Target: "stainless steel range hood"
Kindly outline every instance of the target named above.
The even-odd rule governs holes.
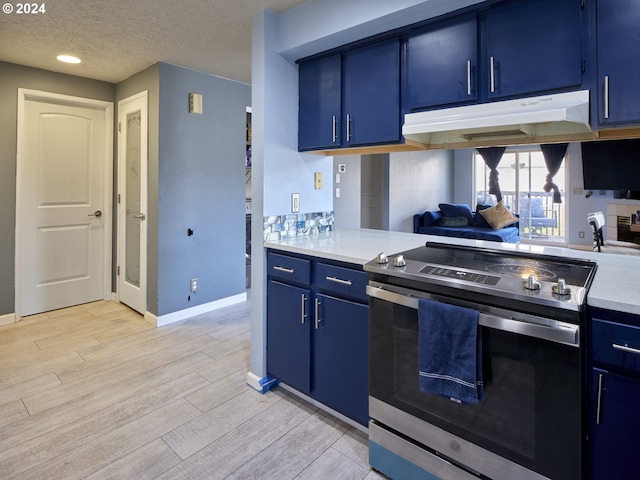
[[[592,138],[596,135],[591,130],[589,122],[589,90],[579,91],[451,108],[417,113],[406,114],[402,131],[407,143],[423,144],[429,147],[503,145],[523,143],[541,143],[546,140],[557,141],[564,139],[581,139]]]

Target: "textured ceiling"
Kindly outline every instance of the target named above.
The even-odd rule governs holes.
[[[10,0],[3,4],[3,12],[8,4],[14,7],[14,13],[0,13],[0,61],[3,61],[117,83],[157,62],[166,62],[246,83],[251,83],[251,22],[253,13],[266,8],[279,14],[307,0],[49,0],[44,3],[46,12],[35,14],[16,14],[17,2]],[[54,58],[60,54],[71,54],[81,58],[83,63],[76,65],[63,64]]]

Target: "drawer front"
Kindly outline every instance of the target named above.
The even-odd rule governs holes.
[[[593,360],[636,371],[640,371],[640,328],[608,321],[593,319],[592,324]]]
[[[310,260],[303,259],[274,253],[268,253],[267,260],[267,265],[268,269],[267,273],[271,278],[278,279],[309,286],[311,278],[311,264]]]
[[[366,294],[366,286],[368,282],[367,276],[364,272],[352,269],[330,265],[322,263],[318,263],[316,269],[314,283],[317,289],[326,292],[359,300],[364,303],[368,303],[368,298]]]

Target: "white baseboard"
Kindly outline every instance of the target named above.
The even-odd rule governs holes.
[[[225,307],[246,301],[247,297],[246,292],[240,294],[182,310],[159,316],[155,315],[148,311],[144,313],[144,318],[157,327],[168,325],[176,322],[190,318],[194,316],[220,309]]]
[[[0,325],[6,325],[16,323],[16,318],[15,313],[10,313],[12,314],[8,314],[2,315],[0,317]]]
[[[278,381],[273,377],[268,376],[264,377],[260,377],[252,372],[247,372],[247,384],[256,390],[261,393],[265,393],[277,385]]]

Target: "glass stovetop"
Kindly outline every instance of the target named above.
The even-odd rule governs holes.
[[[572,259],[565,260],[558,257],[541,256],[537,258],[530,254],[526,256],[507,252],[469,248],[454,245],[433,243],[429,242],[425,246],[403,252],[405,260],[411,260],[428,264],[449,267],[453,269],[462,268],[486,273],[486,278],[479,283],[492,283],[492,279],[502,276],[525,278],[534,273],[539,281],[557,282],[558,278],[564,278],[567,284],[584,287],[587,283],[593,268],[593,264]]]

